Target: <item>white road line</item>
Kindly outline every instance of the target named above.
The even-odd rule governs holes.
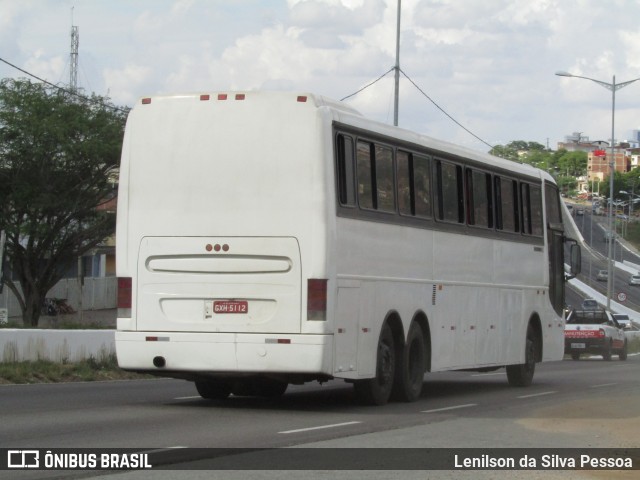
[[[596,388],[605,387],[614,386],[618,384],[616,383],[605,383],[607,384],[603,384],[593,385],[589,387],[591,388]]]
[[[553,394],[558,392],[556,391],[547,391],[549,392],[545,392],[534,394],[520,396],[516,397],[522,399],[535,397],[548,395]]]
[[[470,376],[475,377],[492,376],[497,375],[501,375],[503,376],[507,374],[504,371],[502,372],[483,373],[473,374]]]
[[[476,406],[479,404],[473,403],[471,404],[467,404],[448,407],[441,408],[437,409],[433,409],[429,410],[421,411],[421,413],[431,413],[447,411],[458,409],[466,408]]]
[[[179,397],[174,398],[174,400],[186,400],[197,399],[201,399],[203,398],[199,395],[195,396],[191,396]]]
[[[303,432],[316,430],[332,428],[358,424],[363,423],[359,421],[352,421],[350,422],[346,422],[337,424],[325,425],[313,427],[299,429],[277,432],[280,434],[287,434]]]

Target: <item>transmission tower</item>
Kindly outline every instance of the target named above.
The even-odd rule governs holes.
[[[71,30],[71,42],[70,65],[70,88],[73,92],[77,91],[77,84],[78,62],[79,33],[79,27],[72,25]]]

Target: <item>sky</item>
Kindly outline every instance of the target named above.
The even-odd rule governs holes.
[[[359,91],[395,67],[398,0],[0,0],[0,58],[60,86],[69,83],[71,25],[79,27],[78,85],[84,92],[107,96],[117,105],[131,106],[142,96],[191,92],[278,90],[316,93],[340,100]],[[492,146],[518,140],[537,142],[554,149],[566,136],[578,131],[593,141],[611,139],[612,92],[589,80],[555,76],[556,71],[565,71],[613,84],[640,78],[640,0],[401,0],[399,127],[485,152]],[[367,117],[392,125],[394,116],[394,71],[345,101]],[[640,129],[640,81],[616,92],[615,135],[617,140],[630,139],[633,130]],[[0,78],[23,78],[27,75],[0,61]]]

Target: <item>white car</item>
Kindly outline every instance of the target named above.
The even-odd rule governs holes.
[[[631,275],[629,279],[629,285],[640,285],[640,275]]]

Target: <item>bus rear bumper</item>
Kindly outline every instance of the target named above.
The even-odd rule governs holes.
[[[332,375],[333,335],[277,334],[196,333],[115,331],[116,350],[119,366],[126,370],[146,372],[162,375],[171,376],[171,372],[189,372],[207,374],[244,374],[249,373],[271,374],[286,373],[328,375]]]

